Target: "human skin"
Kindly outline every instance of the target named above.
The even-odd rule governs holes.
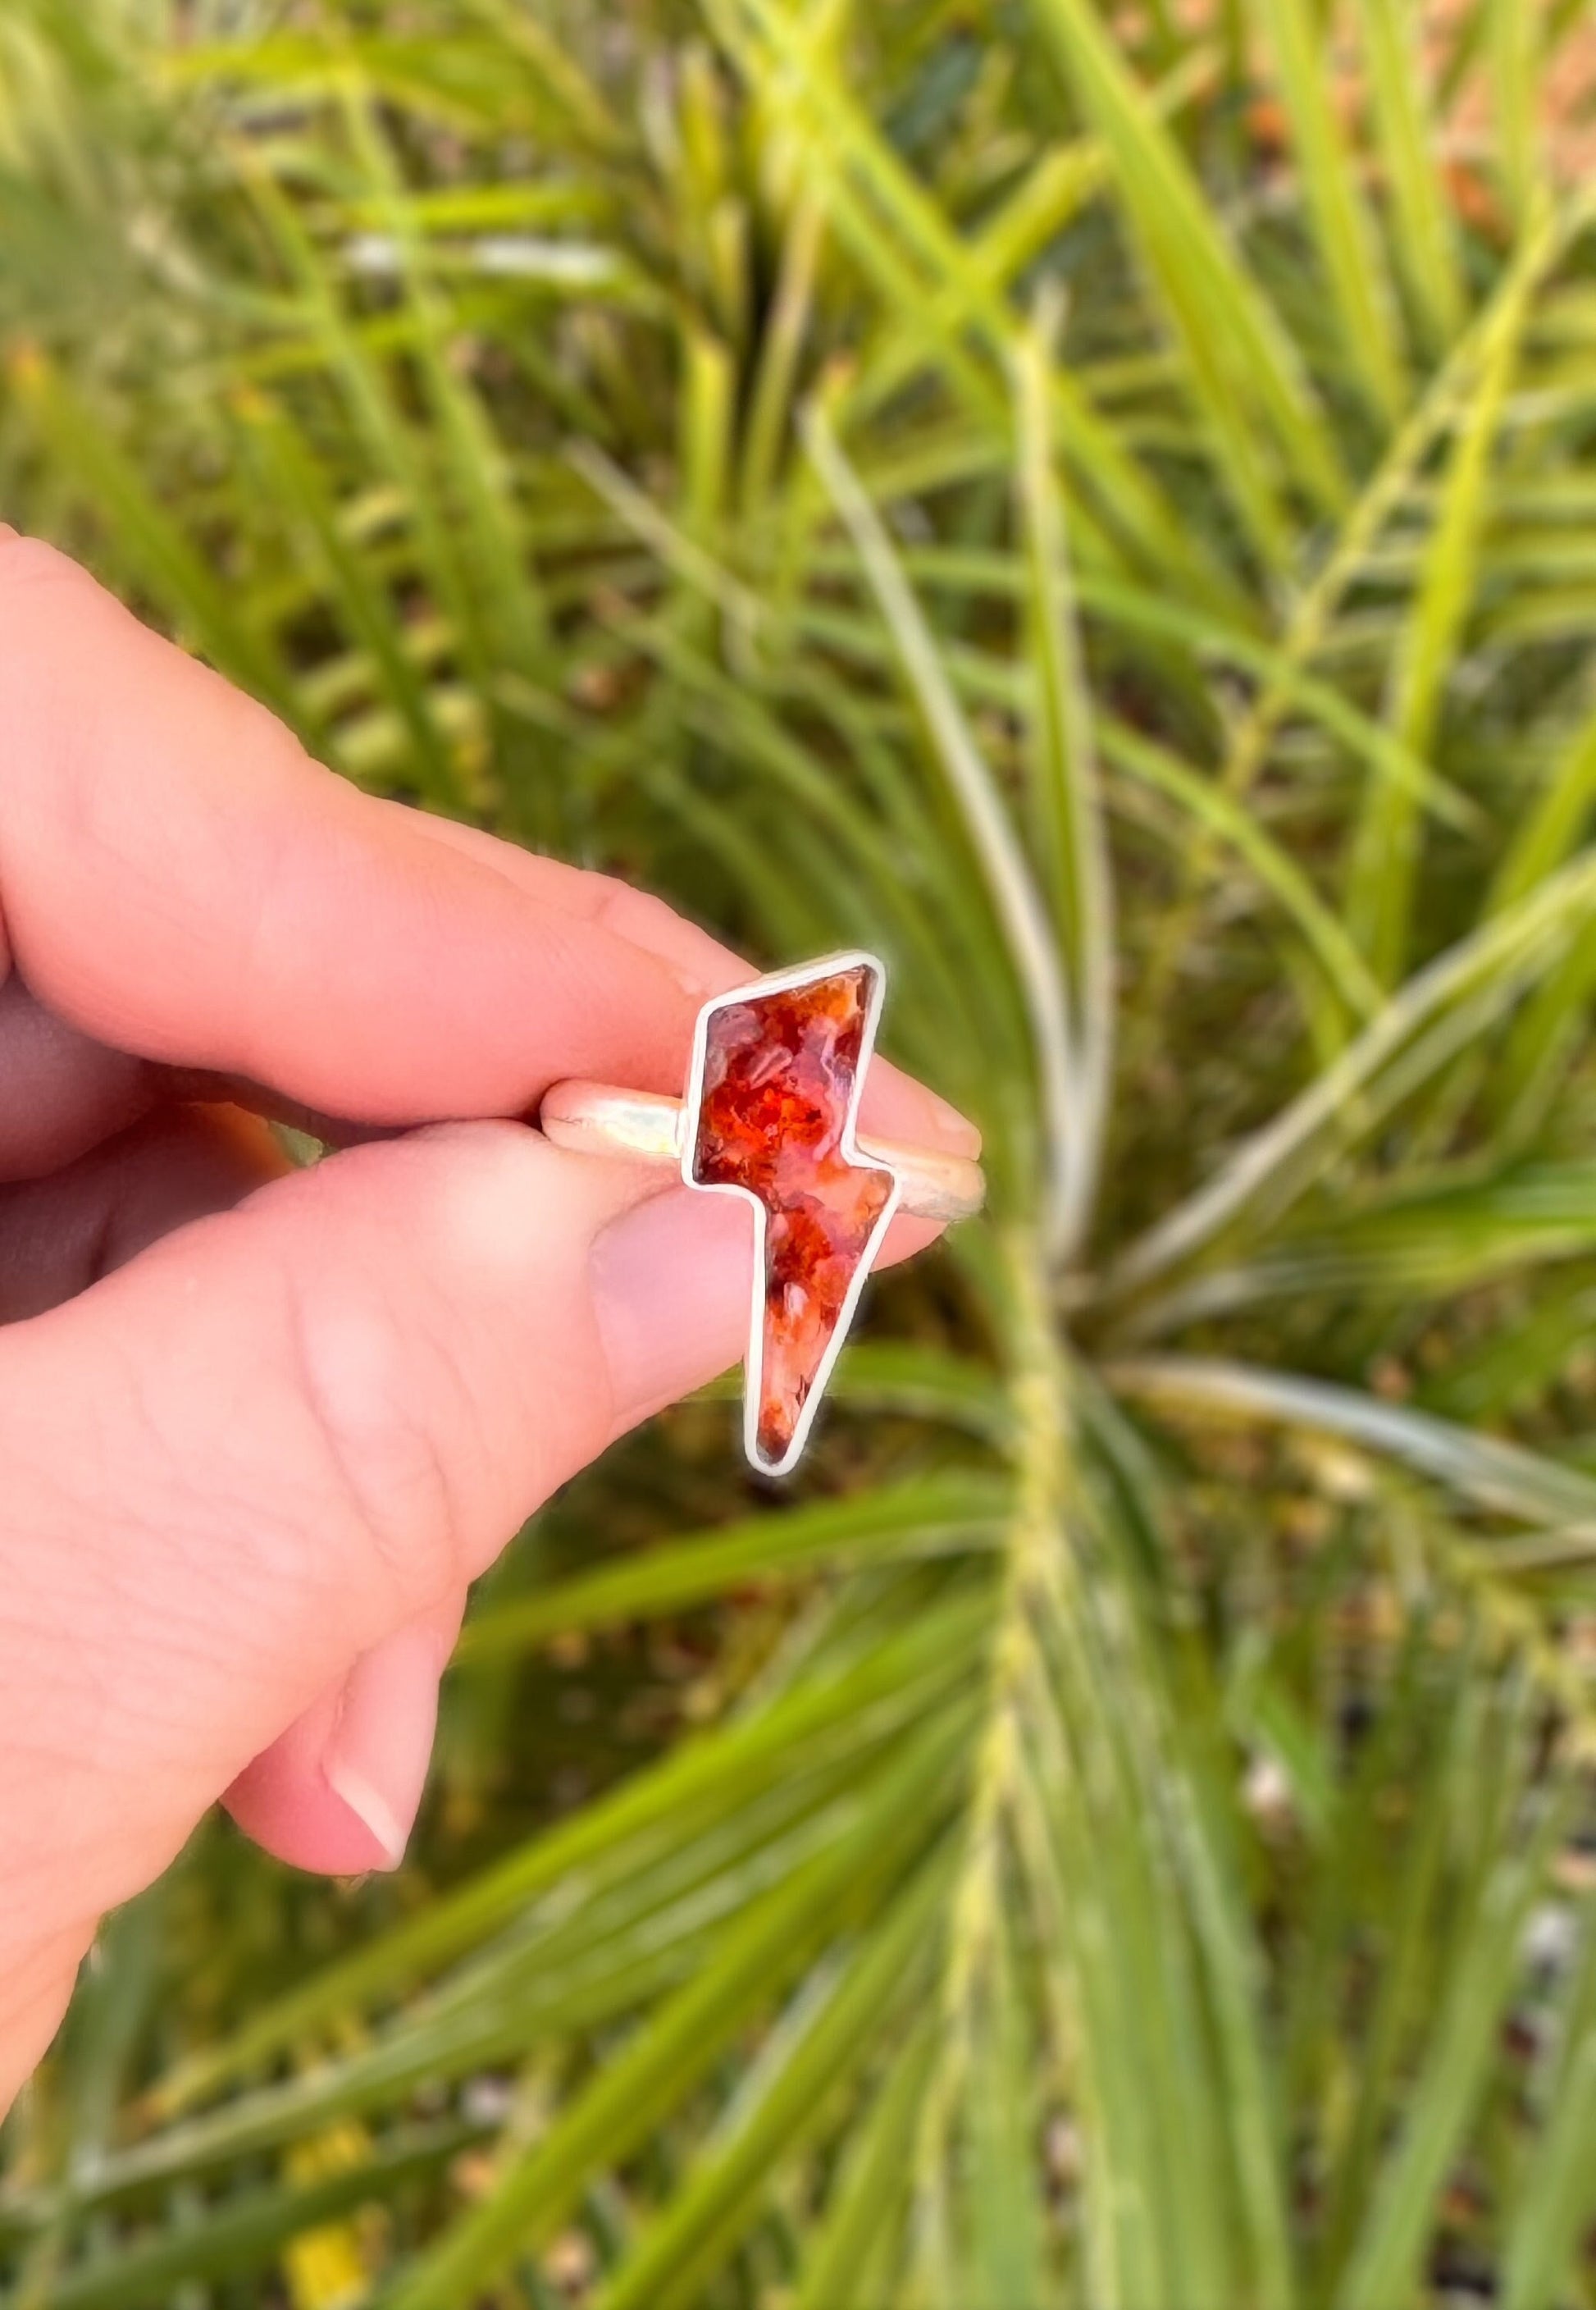
[[[397,1865],[424,1784],[440,1676],[473,1580],[543,1498],[620,1433],[737,1359],[750,1305],[750,1212],[637,1167],[558,1151],[520,1120],[565,1075],[679,1091],[698,1004],[750,975],[739,960],[646,894],[359,793],[317,766],[265,710],[142,626],[69,560],[0,525],[0,2114],[50,2040],[100,1915],[153,1880],[213,1802],[284,1862],[341,1873]],[[941,1099],[879,1064],[863,1099],[867,1129],[966,1152],[976,1135]],[[348,1119],[367,1141],[291,1174],[254,1107]],[[899,1220],[885,1253],[901,1258],[935,1230]]]

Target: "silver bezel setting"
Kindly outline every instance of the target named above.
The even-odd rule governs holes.
[[[802,1455],[831,1373],[851,1327],[866,1281],[903,1193],[898,1168],[861,1151],[855,1139],[856,1121],[884,996],[887,973],[881,959],[863,950],[849,950],[763,976],[710,1000],[698,1011],[684,1099],[681,1168],[683,1183],[699,1192],[735,1195],[754,1211],[754,1260],[749,1343],[744,1362],[743,1439],[748,1462],[761,1474],[776,1478],[790,1473]],[[870,1235],[846,1295],[834,1332],[815,1374],[787,1448],[778,1462],[767,1459],[759,1449],[758,1432],[763,1376],[765,1279],[768,1212],[755,1191],[733,1182],[706,1182],[692,1176],[702,1107],[709,1024],[719,1012],[765,995],[797,990],[847,970],[863,968],[868,988],[858,1064],[838,1142],[845,1162],[889,1173],[892,1183],[885,1205]]]

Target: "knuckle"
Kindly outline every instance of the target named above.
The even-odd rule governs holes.
[[[658,894],[632,886],[618,877],[595,872],[592,875],[592,920],[662,960],[675,958],[702,937]]]

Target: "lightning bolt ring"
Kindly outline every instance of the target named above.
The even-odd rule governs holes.
[[[983,1172],[973,1159],[854,1133],[856,1115],[885,988],[884,966],[868,952],[846,952],[765,977],[707,1002],[698,1015],[683,1099],[580,1081],[559,1082],[544,1096],[538,1121],[546,1137],[565,1149],[677,1168],[688,1185],[740,1196],[753,1207],[757,1253],[745,1391],[745,1440],[750,1463],[764,1474],[785,1474],[801,1456],[821,1394],[854,1316],[865,1277],[892,1217],[899,1211],[947,1223],[973,1215],[984,1200]]]

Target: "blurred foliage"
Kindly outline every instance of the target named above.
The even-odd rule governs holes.
[[[293,1880],[213,1825],[154,1893],[110,1922],[61,2045],[4,2132],[0,2236],[9,2304],[765,2310],[1376,2310],[1481,2297],[1528,2310],[1596,2303],[1596,1848],[1590,1801],[1596,1657],[1596,1064],[1588,1017],[1596,967],[1596,319],[1583,0],[1236,0],[1112,13],[1073,0],[0,0],[0,499],[277,709],[351,778],[649,882],[767,961],[865,942],[889,959],[889,1046],[984,1126],[992,1213],[878,1295],[808,1479],[777,1500],[738,1473],[724,1402],[683,1406],[558,1499],[484,1586],[451,1683],[433,1802],[405,1871],[359,1888]]]

